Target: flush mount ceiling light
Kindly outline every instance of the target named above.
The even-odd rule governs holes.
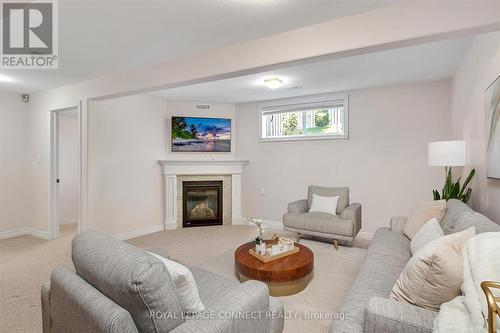
[[[268,87],[270,89],[276,89],[281,87],[285,84],[283,82],[280,78],[276,77],[272,77],[274,78],[269,78],[264,80],[264,85]]]

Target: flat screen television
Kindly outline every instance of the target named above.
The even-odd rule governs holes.
[[[171,148],[172,152],[231,152],[231,119],[217,118],[187,117],[173,116],[171,129],[172,135],[171,139],[172,144]]]

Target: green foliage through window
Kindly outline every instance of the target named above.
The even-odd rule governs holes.
[[[330,118],[329,111],[327,110],[317,110],[315,114],[315,122],[317,127],[325,127],[330,125]]]

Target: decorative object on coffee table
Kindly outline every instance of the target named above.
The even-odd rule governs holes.
[[[256,243],[255,249],[249,249],[249,253],[258,259],[263,262],[268,262],[277,259],[299,252],[299,248],[294,246],[293,240],[277,236],[275,233],[273,237],[269,242],[258,244]],[[265,246],[262,252],[262,244]]]
[[[312,278],[314,265],[314,256],[311,250],[302,244],[294,244],[299,250],[299,252],[277,259],[267,262],[263,262],[250,254],[249,250],[255,247],[254,242],[249,242],[238,247],[235,252],[235,266],[241,282],[251,279],[257,280],[267,283],[271,296],[283,296],[295,294],[305,289]]]
[[[252,218],[248,218],[248,221],[253,224],[257,226],[260,235],[255,238],[255,252],[256,252],[261,255],[265,255],[266,253],[267,247],[265,241],[264,243],[263,234],[263,230],[264,228],[263,221],[259,219]]]

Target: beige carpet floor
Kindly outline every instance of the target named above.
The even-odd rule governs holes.
[[[60,239],[47,241],[27,236],[23,236],[0,241],[0,332],[41,332],[40,285],[49,279],[51,270],[55,267],[70,262],[70,243],[76,229],[62,226]],[[235,248],[255,236],[255,228],[247,226],[222,226],[217,227],[191,228],[160,232],[132,239],[129,243],[143,248],[156,247],[165,247],[173,257],[189,265],[196,265],[236,280],[233,264],[233,253]],[[315,268],[313,280],[305,290],[298,294],[281,298],[284,303],[286,311],[294,315],[302,316],[306,311],[332,313],[338,311],[343,298],[358,271],[366,253],[365,249],[357,247],[341,247],[336,252],[329,243],[302,239],[301,243],[311,248],[315,256]],[[285,322],[285,333],[304,332],[327,332],[331,320],[300,320],[290,319]],[[266,237],[270,237],[274,231],[268,229]],[[358,242],[356,246],[366,246],[366,243]]]

